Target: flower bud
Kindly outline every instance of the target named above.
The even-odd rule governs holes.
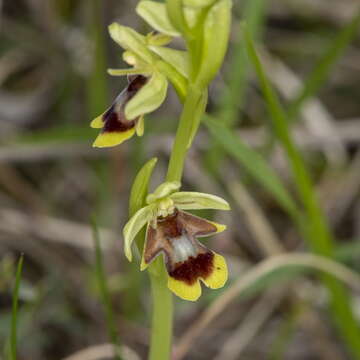
[[[197,81],[200,86],[206,87],[211,80],[215,77],[223,61],[227,49],[231,20],[231,7],[232,5],[231,0],[220,0],[213,5],[206,18],[203,31],[204,35],[202,51],[202,58],[201,65]]]

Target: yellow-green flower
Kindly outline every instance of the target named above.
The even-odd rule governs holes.
[[[96,118],[91,123],[91,127],[96,128],[100,128],[102,129],[95,141],[93,145],[95,147],[108,147],[117,145],[134,135],[135,131],[140,137],[143,132],[143,116],[140,115],[131,120],[128,119],[125,114],[125,107],[131,100],[145,85],[147,81],[147,78],[141,75],[136,76],[128,76],[129,83],[127,87],[119,94],[111,106],[103,114]]]
[[[114,41],[124,48],[123,60],[133,67],[126,69],[108,69],[109,74],[116,76],[128,76],[129,84],[118,96],[109,109],[92,121],[90,127],[103,129],[94,143],[94,147],[108,147],[117,145],[131,137],[136,133],[140,136],[143,134],[144,127],[143,116],[154,111],[163,103],[166,97],[168,85],[167,77],[175,83],[177,91],[185,93],[185,77],[177,69],[181,69],[183,74],[186,61],[183,52],[161,47],[172,39],[167,35],[150,33],[145,37],[129,27],[114,23],[109,26],[110,34]],[[168,59],[173,65],[167,64]]]
[[[200,282],[213,289],[221,288],[226,282],[228,275],[225,259],[220,255],[212,251],[199,242],[197,238],[211,235],[225,230],[225,226],[193,215],[183,210],[211,209],[230,210],[229,205],[225,200],[213,195],[194,192],[179,192],[180,183],[176,182],[168,182],[161,185],[151,194],[147,198],[148,205],[138,211],[129,221],[124,228],[124,241],[125,253],[129,260],[132,260],[131,246],[134,239],[143,226],[147,225],[146,237],[141,264],[141,270],[145,269],[159,254],[163,254],[168,275],[168,286],[170,290],[183,299],[191,301],[197,300],[201,294],[201,287]]]

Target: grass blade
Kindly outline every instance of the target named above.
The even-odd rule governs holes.
[[[237,118],[238,110],[241,108],[244,101],[246,89],[248,81],[248,69],[249,65],[244,46],[242,41],[239,37],[234,47],[234,54],[233,59],[230,65],[228,85],[220,105],[221,106],[220,111],[223,122],[229,126],[233,125]],[[244,5],[243,12],[243,17],[247,23],[253,38],[257,39],[261,36],[266,6],[266,0],[247,0]],[[238,34],[241,34],[241,29],[238,25],[239,29]]]
[[[18,309],[18,303],[19,291],[21,279],[23,264],[24,259],[24,255],[22,254],[18,262],[16,273],[15,281],[15,285],[13,293],[12,308],[11,320],[10,337],[10,353],[9,360],[17,360],[17,331]]]
[[[255,69],[263,91],[275,134],[281,142],[286,154],[294,176],[294,181],[306,211],[308,228],[304,237],[308,240],[309,245],[314,252],[330,258],[334,258],[334,246],[332,237],[325,217],[317,201],[312,182],[301,155],[294,143],[290,133],[288,119],[285,112],[282,107],[277,96],[272,88],[256,52],[252,39],[249,33],[245,28],[244,34],[248,55]],[[334,319],[343,337],[356,359],[360,359],[360,330],[357,322],[352,312],[349,300],[349,294],[342,285],[333,277],[325,274],[322,278],[324,284],[331,295],[331,311]]]
[[[106,67],[107,62],[106,55],[105,34],[105,30],[103,16],[105,3],[100,0],[90,0],[88,9],[89,13],[88,27],[88,31],[94,46],[93,55],[93,68],[90,74],[87,85],[88,107],[88,111],[91,118],[98,116],[101,112],[105,111],[108,104],[108,91]]]
[[[239,36],[234,45],[233,56],[227,74],[227,87],[224,88],[223,95],[220,101],[219,108],[216,115],[221,118],[221,122],[231,128],[236,122],[241,120],[239,110],[241,110],[245,101],[247,87],[248,85],[248,73],[249,63],[243,43],[240,37],[241,32],[240,23],[237,26]],[[242,10],[243,17],[246,21],[253,36],[256,39],[261,37],[264,20],[267,1],[263,0],[248,0],[244,2]],[[208,152],[206,158],[206,166],[213,174],[218,174],[219,165],[223,159],[224,155],[222,148],[216,144]]]
[[[338,34],[312,71],[305,81],[302,89],[297,96],[292,102],[289,107],[288,114],[289,119],[292,120],[296,117],[300,109],[307,99],[315,95],[320,88],[329,77],[331,71],[336,62],[342,55],[349,44],[354,38],[357,35],[360,24],[360,11],[353,18]]]
[[[91,221],[93,236],[95,247],[95,267],[96,275],[102,303],[103,304],[106,317],[106,322],[108,334],[111,341],[113,345],[116,356],[116,360],[121,360],[120,349],[120,345],[118,333],[116,327],[116,323],[113,308],[111,302],[110,294],[109,290],[107,286],[107,282],[104,269],[102,255],[100,246],[99,233],[98,228],[96,222],[94,218],[92,218]]]
[[[271,167],[267,164],[265,159],[258,153],[252,149],[242,141],[240,137],[233,135],[235,133],[221,123],[207,116],[205,123],[214,139],[218,142],[227,153],[239,162],[255,180],[259,183],[270,193],[271,193],[281,206],[293,217],[297,217],[297,206],[282,183],[278,176]]]

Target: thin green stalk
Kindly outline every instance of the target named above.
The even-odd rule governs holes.
[[[93,236],[95,247],[96,273],[97,281],[99,288],[102,302],[104,307],[106,318],[106,324],[109,337],[114,347],[115,355],[116,360],[121,360],[118,331],[117,331],[115,317],[111,302],[110,293],[107,284],[106,275],[105,277],[104,269],[100,244],[98,228],[96,222],[94,218],[92,218],[91,221]]]
[[[155,273],[149,272],[151,284],[153,303],[152,328],[151,335],[150,360],[169,360],[171,351],[172,327],[173,308],[171,292],[167,289],[167,278],[168,276],[161,260],[159,266],[159,271]],[[188,149],[189,139],[192,135],[193,125],[196,116],[199,116],[198,105],[203,92],[195,85],[189,85],[188,92],[185,101],[171,155],[169,162],[167,177],[166,181],[181,181],[186,154]]]
[[[202,93],[196,86],[190,84],[187,96],[184,105],[183,111],[181,115],[179,124],[178,128],[169,163],[167,175],[167,181],[181,181],[182,174],[185,160],[186,152],[187,154],[189,140],[191,136],[191,132],[193,123],[194,114],[198,114],[197,109]]]
[[[334,247],[332,235],[324,215],[318,203],[313,185],[303,159],[300,153],[294,143],[290,134],[289,123],[286,114],[281,105],[267,78],[257,54],[250,35],[245,28],[245,37],[248,54],[254,66],[262,87],[265,96],[275,133],[279,139],[285,151],[294,176],[294,181],[306,211],[308,226],[307,237],[309,244],[314,252],[330,258],[334,258]],[[334,319],[338,326],[349,348],[352,352],[356,359],[360,359],[360,330],[357,322],[352,312],[347,291],[334,277],[325,274],[322,278],[324,284],[331,295],[331,309]]]
[[[173,329],[173,300],[172,295],[167,286],[167,274],[161,259],[157,259],[160,271],[156,275],[150,272],[149,272],[151,284],[151,288],[153,303],[152,320],[151,339],[149,360],[167,360],[171,359],[172,327]]]
[[[10,340],[10,360],[17,360],[17,330],[18,308],[18,299],[20,284],[23,265],[24,257],[22,254],[18,262],[15,281],[15,285],[13,294],[12,311],[11,321]]]

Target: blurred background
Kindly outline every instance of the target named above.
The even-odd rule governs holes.
[[[135,14],[136,0],[0,0],[0,336],[0,349],[4,348],[9,335],[13,285],[19,255],[24,252],[24,265],[19,294],[18,335],[18,359],[45,360],[71,360],[112,359],[104,311],[97,279],[94,245],[88,218],[94,213],[100,229],[100,245],[120,342],[125,345],[126,359],[145,359],[148,347],[151,300],[147,274],[139,272],[137,264],[128,264],[122,252],[121,230],[128,216],[128,196],[135,175],[145,161],[154,156],[159,158],[151,188],[163,181],[181,106],[172,91],[159,111],[146,118],[144,137],[133,139],[114,149],[104,150],[90,147],[98,131],[89,128],[90,120],[105,110],[125,84],[126,79],[110,77],[106,72],[107,67],[124,67],[121,58],[122,51],[107,35],[107,26],[115,20],[145,33],[151,29]],[[273,132],[269,115],[258,81],[245,51],[240,24],[245,19],[258,45],[264,67],[291,120],[291,133],[304,158],[336,241],[333,261],[348,267],[355,280],[360,266],[360,20],[358,0],[235,0],[230,48],[222,71],[211,86],[208,112],[212,118],[202,127],[188,156],[183,182],[184,189],[213,193],[228,199],[234,210],[225,214],[212,212],[205,214],[228,225],[228,231],[206,241],[210,247],[227,256],[230,272],[229,289],[250,269],[274,255],[309,251],[308,243],[297,227],[282,200],[283,191],[298,199],[293,173]],[[201,317],[209,311],[214,300],[219,301],[225,290],[214,291],[204,290],[200,302],[189,303],[176,299],[174,359],[253,359],[325,360],[357,359],[348,349],[329,309],[329,294],[317,273],[286,267],[255,283],[246,294],[234,294],[218,316],[196,333],[192,332]],[[356,320],[360,324],[360,296],[358,282],[346,292]],[[221,134],[212,124],[215,120],[231,130]]]

